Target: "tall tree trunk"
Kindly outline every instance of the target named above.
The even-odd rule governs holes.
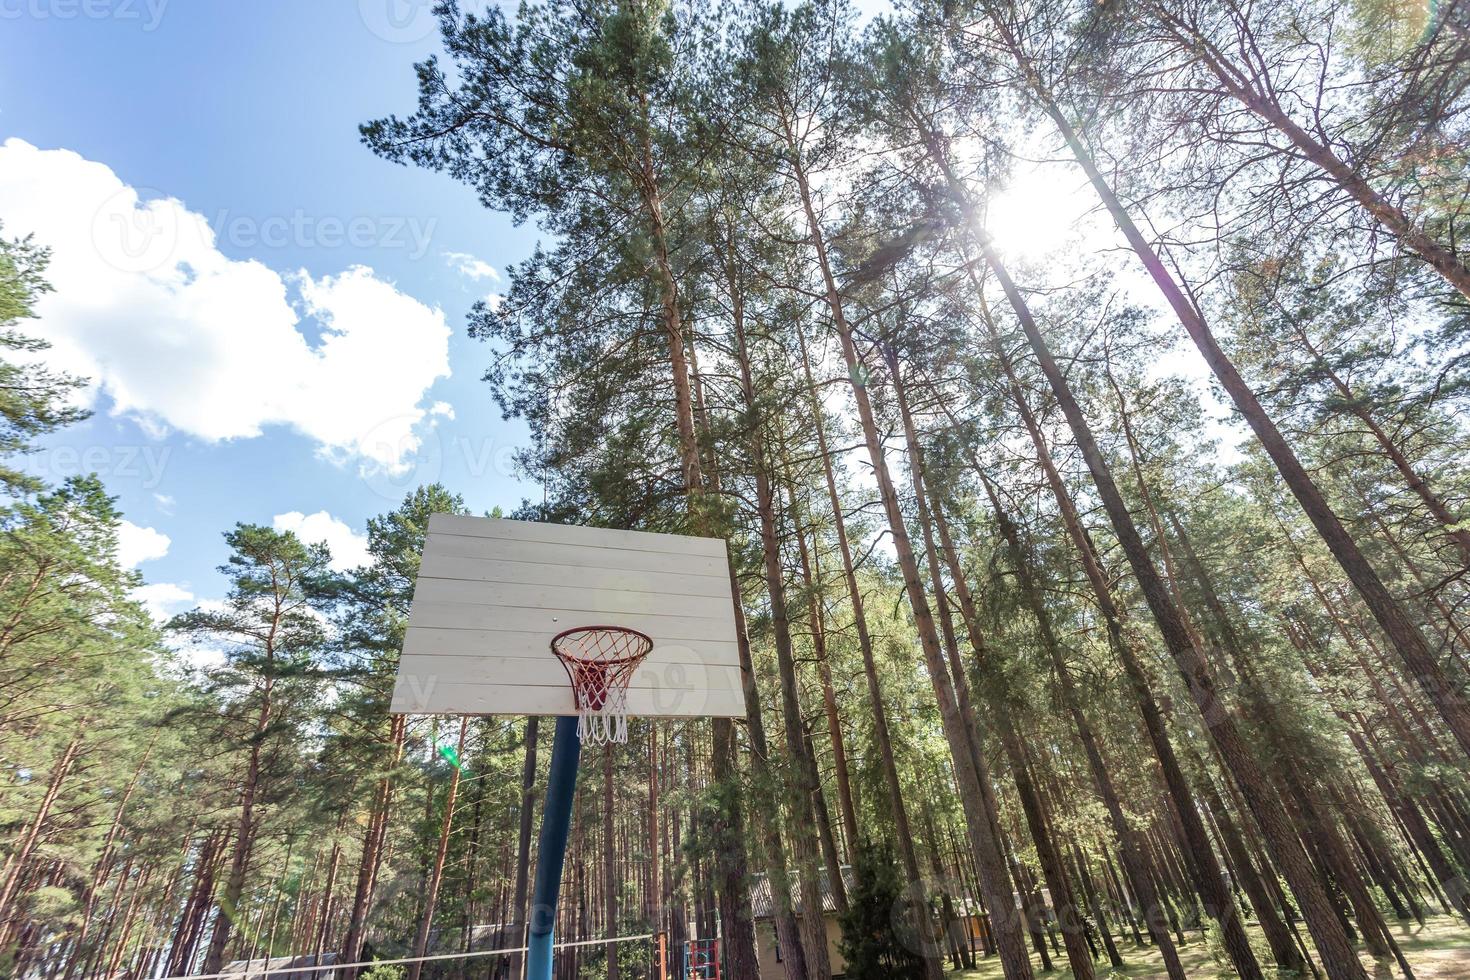
[[[239,815],[235,832],[235,841],[225,885],[214,920],[210,943],[202,969],[206,973],[219,972],[223,964],[226,948],[243,893],[256,831],[255,804],[261,773],[261,758],[264,738],[270,723],[272,707],[271,683],[267,681],[250,747]]]
[[[1213,670],[1191,640],[1185,624],[1154,564],[1067,380],[1058,367],[1021,294],[978,225],[973,225],[972,236],[1011,304],[1033,352],[1063,412],[1095,483],[1101,500],[1167,646],[1205,722],[1207,731],[1261,826],[1276,863],[1286,877],[1297,898],[1330,977],[1357,980],[1366,975],[1292,827],[1259,770],[1234,719],[1220,699]]]
[[[1384,771],[1371,747],[1357,726],[1349,723],[1349,738],[1363,761],[1380,793],[1403,825],[1410,842],[1427,864],[1431,880],[1440,885],[1454,910],[1466,923],[1470,925],[1470,891],[1465,888],[1463,876],[1445,855],[1423,814],[1413,799],[1403,796]]]
[[[1373,902],[1330,813],[1324,813],[1315,790],[1288,767],[1280,775],[1322,844],[1328,871],[1347,896],[1369,949],[1379,958],[1391,955],[1398,960],[1405,975],[1412,976],[1412,972]],[[1196,581],[1228,654],[1241,678],[1259,725],[1275,743],[1280,758],[1289,758],[1290,752],[1282,722],[1275,707],[1263,696],[1263,680],[1256,674],[1244,645],[1246,641],[1237,630],[1216,589],[1213,580],[1176,515],[1168,511],[1167,516],[1175,538],[1179,541],[1186,564]],[[1160,535],[1160,548],[1167,544]]]
[[[368,826],[364,836],[352,908],[342,950],[345,962],[358,962],[366,930],[366,922],[378,869],[383,857],[394,786],[394,771],[401,759],[406,739],[407,716],[394,716],[390,724],[391,761],[388,771],[378,780],[370,812]],[[349,970],[344,980],[353,980],[356,970]]]
[[[742,677],[747,713],[748,736],[751,746],[751,761],[756,783],[767,787],[760,799],[760,812],[756,816],[767,861],[767,875],[773,902],[773,920],[787,980],[806,980],[807,968],[800,927],[791,903],[791,889],[785,849],[779,830],[780,819],[777,801],[769,791],[775,778],[769,770],[769,754],[743,608],[738,600],[735,605],[737,645],[742,666]],[[712,753],[734,753],[733,730],[723,741],[717,728]],[[727,819],[742,820],[736,801],[722,795],[721,808]],[[733,920],[727,917],[724,893],[720,892],[720,914],[728,936]],[[743,928],[750,928],[753,943],[753,928],[748,899],[740,906],[745,912]],[[740,594],[732,566],[730,570],[731,582],[736,595]]]
[[[1002,507],[989,480],[980,473],[1017,573],[1021,590],[1037,621],[1038,631],[1057,677],[1063,706],[1071,717],[1087,757],[1094,783],[1109,815],[1110,823],[1121,847],[1125,873],[1143,910],[1146,927],[1160,953],[1170,980],[1185,980],[1182,963],[1164,922],[1158,913],[1159,902],[1151,879],[1139,862],[1140,846],[1136,839],[1136,831],[1128,821],[1110,774],[1111,770],[1092,725],[1081,708],[1081,699],[1052,624],[1050,615],[1036,579],[1030,552],[1023,547],[1018,530]],[[1078,854],[1079,867],[1084,859]]]
[[[847,912],[848,907],[845,884],[842,880],[842,866],[837,846],[836,835],[827,802],[825,789],[818,778],[813,785],[813,798],[812,814],[835,908],[839,914]],[[810,726],[804,726],[803,737],[809,759],[816,760],[817,754],[814,737]]]
[[[202,937],[218,874],[225,857],[225,848],[231,838],[229,832],[221,829],[212,834],[201,851],[198,864],[199,869],[194,888],[181,916],[170,958],[169,974],[188,974]]]
[[[103,924],[93,959],[94,964],[99,963],[105,958],[108,944],[118,923],[118,918],[123,905],[123,899],[128,893],[128,880],[133,868],[133,861],[131,857],[124,862],[119,875],[119,881],[103,917]],[[27,976],[30,951],[22,950],[21,954],[12,965],[16,976]],[[54,960],[51,970],[43,974],[49,980],[53,980],[61,962],[53,950],[50,957]]]
[[[168,927],[175,893],[182,884],[187,872],[187,858],[192,846],[197,825],[197,819],[191,820],[178,853],[178,873],[167,875],[168,880],[161,895],[150,903],[152,909],[144,934],[140,939],[136,973],[140,976],[151,976],[162,957],[165,945],[162,938]]]
[[[798,160],[794,168],[794,176],[824,285],[826,302],[839,338],[865,442],[874,471],[903,581],[951,754],[972,843],[1004,973],[1008,980],[1030,980],[1033,972],[1014,910],[1009,876],[993,824],[994,804],[988,799],[976,763],[977,745],[963,718],[941,646],[933,614],[921,581],[918,566],[884,453],[861,364],[827,254],[825,238],[813,204],[808,179]]]
[[[1183,621],[1197,649],[1202,651],[1206,648],[1197,624],[1191,619],[1155,493],[1144,474],[1141,450],[1133,428],[1126,397],[1114,376],[1105,349],[1104,372],[1118,402],[1119,415],[1133,473],[1154,539],[1155,549],[1164,568],[1164,576]],[[1249,679],[1252,675],[1241,640],[1202,566],[1190,547],[1181,527],[1171,513],[1169,517],[1177,535],[1185,547],[1188,561],[1204,592],[1205,603],[1224,641],[1221,645],[1231,656],[1237,675]],[[1275,709],[1261,696],[1261,685],[1248,683],[1242,687],[1256,727],[1271,739],[1281,759],[1290,755]],[[1296,945],[1288,943],[1284,924],[1277,920],[1275,903],[1264,902],[1257,905],[1257,913],[1277,959],[1284,955],[1295,959]],[[1293,812],[1315,818],[1315,814],[1305,799],[1306,790],[1288,772],[1273,780],[1284,799],[1302,803]],[[1330,892],[1332,882],[1341,876],[1327,873],[1319,861],[1319,875]],[[1302,840],[1316,839],[1305,833],[1311,825],[1299,817],[1296,821]],[[1388,953],[1388,948],[1369,934],[1375,955]],[[1210,777],[1202,759],[1196,759],[1207,783]],[[1206,788],[1207,795],[1215,793],[1212,785]]]
[[[947,877],[942,864],[940,841],[933,822],[932,808],[926,797],[921,806],[921,814],[924,825],[930,864],[930,872],[939,889],[942,931],[950,952],[953,969],[975,969],[975,963],[965,938],[967,923],[957,917],[950,891],[943,883]]]
[[[464,847],[464,880],[460,913],[461,940],[460,949],[467,954],[472,950],[477,909],[476,894],[478,883],[479,855],[482,825],[482,812],[486,794],[485,773],[481,772],[474,777],[475,791],[471,812],[469,837]],[[471,964],[470,960],[460,960],[455,967],[456,980],[465,980]],[[499,921],[503,930],[505,921],[502,917]]]
[[[143,870],[134,888],[130,902],[124,917],[121,933],[115,943],[104,976],[114,976],[124,956],[135,925],[142,898],[153,869],[150,867]]]
[[[446,794],[443,818],[433,865],[425,885],[422,909],[417,926],[412,956],[423,957],[426,953],[453,824],[454,808],[462,772],[460,765],[454,767]],[[461,721],[456,750],[456,758],[463,759],[469,722],[469,717],[464,717]],[[416,960],[408,968],[408,980],[419,980],[423,965],[422,960]]]
[[[660,191],[654,166],[652,148],[646,140],[642,148],[642,193],[653,250],[661,304],[661,317],[668,348],[675,399],[675,414],[686,500],[695,533],[710,533],[710,516],[703,498],[705,487],[691,398],[689,366],[685,354],[685,339],[677,284],[670,261]],[[727,718],[712,719],[713,737],[720,750],[712,755],[712,776],[723,786],[721,811],[711,831],[717,836],[718,890],[722,919],[730,927],[724,943],[731,980],[758,980],[758,967],[751,918],[747,863],[734,750],[735,738],[733,722]],[[733,591],[739,618],[740,591]],[[745,678],[746,688],[753,690],[754,678]]]
[[[159,737],[155,731],[115,806],[113,817],[94,868],[93,876],[83,897],[80,928],[75,941],[75,954],[69,960],[64,975],[65,980],[70,980],[80,962],[80,954],[85,944],[97,896],[111,868],[118,836],[124,815]]]
[[[85,717],[76,726],[66,748],[54,765],[45,791],[35,813],[8,858],[3,871],[3,883],[0,887],[0,936],[10,933],[16,916],[14,905],[32,855],[45,827],[62,787],[72,770],[85,737],[88,721]]]
[[[334,904],[336,879],[341,866],[342,846],[340,836],[341,828],[339,825],[338,838],[334,840],[328,864],[327,874],[319,901],[318,920],[316,927],[316,937],[313,946],[313,954],[319,964],[326,950]]]
[[[808,616],[832,751],[841,818],[849,852],[856,847],[860,839],[848,764],[848,757],[828,654],[825,617],[822,607],[820,572],[816,564],[816,542],[814,533],[812,547],[808,547],[806,536],[800,524],[793,480],[787,479],[788,507],[797,543],[803,584],[807,595]],[[847,902],[844,888],[843,905]]]
[[[659,803],[658,732],[656,726],[649,726],[648,741],[649,772],[646,823],[648,863],[647,887],[645,894],[645,915],[651,931],[659,934],[666,928],[663,918],[661,872],[661,839],[659,814],[660,808]]]
[[[1238,882],[1245,892],[1257,917],[1278,968],[1304,973],[1306,964],[1293,929],[1283,918],[1278,905],[1257,870],[1241,833],[1214,784],[1207,774],[1201,778],[1206,805],[1214,817],[1224,849],[1231,860]],[[1272,873],[1268,866],[1265,873]]]
[[[942,980],[943,971],[938,944],[933,936],[923,882],[894,753],[862,591],[858,581],[844,512],[839,494],[826,435],[825,420],[812,373],[805,335],[799,317],[795,323],[804,379],[833,520],[833,526],[863,663],[867,693],[888,801],[907,882],[908,896],[922,948],[926,980]]]
[[[539,727],[539,717],[527,717],[524,734],[524,758],[522,771],[513,903],[511,922],[510,944],[512,948],[522,948],[526,943],[526,923],[530,859],[533,827]],[[508,960],[510,977],[520,977],[522,970],[522,953],[513,953]]]
[[[1105,903],[1101,901],[1095,883],[1080,847],[1073,841],[1072,846],[1072,858],[1077,877],[1082,886],[1085,898],[1097,921],[1106,954],[1112,967],[1116,970],[1125,969],[1125,964],[1115,943],[1109,923]],[[1172,979],[1182,976],[1182,973],[1175,973],[1166,962],[1166,971]]]
[[[269,922],[263,935],[264,945],[263,953],[268,958],[274,954],[282,894],[282,884],[289,878],[291,858],[294,851],[295,836],[288,834],[286,851],[279,874],[273,884],[273,891]]]
[[[770,602],[772,630],[778,668],[786,748],[794,771],[791,840],[799,872],[798,885],[802,901],[800,921],[808,975],[813,980],[827,980],[831,975],[820,883],[819,858],[814,822],[806,817],[813,812],[816,789],[815,765],[807,750],[790,629],[789,610],[777,533],[774,494],[766,469],[770,466],[761,429],[764,423],[758,407],[743,323],[743,300],[733,268],[727,263],[736,353],[750,430],[749,439],[753,465],[765,581]]]
[[[773,923],[782,954],[782,963],[788,980],[805,980],[808,971],[797,918],[793,910],[785,846],[780,833],[780,808],[772,792],[776,780],[768,767],[770,757],[739,583],[733,562],[728,567],[731,589],[735,599],[733,610],[747,721],[755,786],[761,797],[756,813],[767,864],[767,876],[773,900]],[[721,920],[726,927],[726,955],[734,952],[729,941],[731,927],[749,931],[752,972],[759,970],[754,958],[754,927],[749,911],[748,894],[727,908],[728,887],[719,890]],[[724,822],[729,846],[743,846],[743,830],[737,834],[730,829],[744,826],[738,797],[720,792],[718,820]],[[733,767],[734,731],[723,732],[715,726],[712,754],[717,761],[724,753]],[[718,473],[711,473],[711,489],[719,491]],[[734,887],[727,867],[721,877]],[[748,888],[743,871],[740,888]]]
[[[1090,980],[1094,975],[1092,957],[1083,932],[1083,922],[1057,846],[1048,827],[1044,807],[1026,766],[1018,728],[1010,708],[1008,692],[996,690],[995,685],[1003,682],[1004,670],[995,663],[979,627],[978,613],[945,520],[932,487],[927,485],[928,476],[897,354],[892,345],[885,345],[886,358],[908,450],[917,519],[925,537],[926,553],[935,601],[944,604],[945,592],[931,525],[937,525],[960,610],[982,680],[982,693],[1008,761],[1024,815],[1063,935],[1069,964],[1077,980]]]
[[[1010,398],[1021,417],[1059,511],[1102,614],[1111,645],[1122,666],[1187,841],[1196,884],[1208,914],[1224,916],[1221,929],[1233,938],[1227,947],[1239,972],[1244,976],[1254,976],[1259,967],[1237,924],[1232,929],[1229,924],[1235,909],[1223,885],[1219,869],[1191,791],[1168,734],[1160,706],[1154,696],[1134,642],[1125,627],[1125,612],[1113,596],[1112,588],[1070,495],[1059,474],[1039,425],[1021,389],[1010,356],[1002,342],[982,291],[978,293],[980,315],[990,345],[1002,368]],[[1136,898],[1153,892],[1159,904],[1141,909],[1151,932],[1166,931],[1170,907],[1155,888],[1140,847],[1125,847],[1118,851]]]
[[[1470,754],[1470,705],[1460,694],[1402,604],[1395,599],[1330,506],[1325,497],[1233,363],[1219,345],[1207,323],[1149,243],[1096,164],[1074,127],[1037,80],[1036,85],[1045,109],[1116,223],[1214,374],[1260,442],[1305,513],[1389,639],[1408,672],[1440,714],[1466,754]],[[1453,272],[1452,284],[1470,297],[1470,272],[1453,259],[1444,269],[1427,252],[1420,252],[1443,273]],[[1411,237],[1403,240],[1418,252]]]

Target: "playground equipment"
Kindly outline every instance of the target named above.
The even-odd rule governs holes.
[[[720,939],[689,939],[685,944],[684,962],[680,974],[681,980],[721,980]]]
[[[430,520],[391,706],[394,713],[472,715],[553,715],[557,718],[528,926],[525,980],[551,980],[557,904],[582,744],[627,741],[627,718],[743,717],[744,703],[734,619],[734,602],[725,543],[720,539],[435,514]],[[719,944],[713,939],[702,954],[699,980],[719,980]]]

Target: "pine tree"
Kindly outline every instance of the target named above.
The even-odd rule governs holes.
[[[223,666],[209,671],[210,690],[223,702],[215,735],[236,758],[231,780],[236,814],[230,833],[233,839],[224,888],[219,897],[203,970],[216,973],[224,962],[227,945],[245,910],[241,904],[253,858],[258,860],[257,839],[271,811],[282,811],[300,791],[299,777],[305,758],[302,739],[313,722],[328,635],[324,620],[337,591],[338,580],[329,567],[331,556],[324,544],[305,545],[291,533],[243,523],[224,536],[232,554],[219,571],[231,581],[222,609],[200,608],[176,617],[170,628],[196,642],[219,645],[226,658]]]
[[[846,962],[845,975],[854,980],[917,980],[924,976],[924,962],[917,950],[918,934],[911,919],[910,905],[904,898],[899,869],[889,846],[866,841],[858,845],[854,867],[856,886],[851,892],[848,911],[838,916],[842,934],[839,948]]]
[[[86,381],[46,369],[33,358],[51,347],[47,341],[20,332],[19,323],[35,317],[35,303],[51,289],[44,276],[50,253],[29,237],[20,240],[6,239],[0,233],[0,488],[9,494],[40,489],[40,482],[15,469],[7,457],[33,450],[35,438],[85,418],[88,413],[72,404],[75,392]],[[18,353],[27,359],[19,363],[13,359]]]

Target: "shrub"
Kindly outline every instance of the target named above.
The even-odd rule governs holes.
[[[848,980],[899,980],[924,977],[924,963],[918,951],[917,932],[911,920],[911,904],[904,892],[899,871],[890,846],[864,842],[857,850],[855,863],[856,887],[849,895],[849,908],[840,918],[842,937],[839,947],[846,961],[845,973]]]

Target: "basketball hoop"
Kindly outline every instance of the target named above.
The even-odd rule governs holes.
[[[610,742],[626,743],[628,739],[627,718],[627,691],[634,672],[652,650],[653,640],[646,635],[630,628],[611,626],[589,626],[569,629],[558,634],[551,640],[551,650],[561,661],[569,676],[579,717],[577,733],[581,742],[600,745]]]

